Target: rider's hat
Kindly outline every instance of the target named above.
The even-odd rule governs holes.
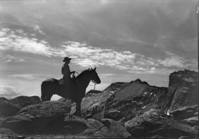
[[[72,59],[68,57],[65,57],[63,61],[63,62],[70,61]]]

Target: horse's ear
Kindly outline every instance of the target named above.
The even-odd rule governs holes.
[[[92,70],[96,70],[96,66],[95,68]]]
[[[91,71],[91,68],[89,68],[88,71]]]

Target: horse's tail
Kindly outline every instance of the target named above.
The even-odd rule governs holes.
[[[44,101],[45,101],[45,95],[44,86],[44,82],[42,82],[41,87],[41,100]]]

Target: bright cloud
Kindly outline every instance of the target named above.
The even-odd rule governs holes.
[[[17,90],[16,88],[9,86],[4,85],[0,85],[0,95],[1,97],[5,97],[9,99],[12,98],[16,97],[17,96],[21,95],[20,90]]]
[[[105,66],[121,70],[125,70],[125,71],[144,74],[144,73],[149,74],[157,73],[161,73],[162,69],[173,67],[182,68],[192,68],[196,69],[197,65],[196,61],[185,59],[169,52],[166,52],[167,56],[165,59],[154,59],[137,53],[133,53],[129,51],[117,51],[113,49],[110,49],[90,46],[85,43],[75,42],[69,41],[64,43],[59,47],[55,48],[51,47],[47,41],[43,40],[39,40],[35,38],[29,38],[25,36],[16,35],[16,33],[7,28],[3,28],[5,29],[0,30],[0,50],[9,50],[35,54],[51,57],[62,57],[69,56],[73,58],[72,62],[83,67]],[[10,56],[7,59],[7,63],[15,59],[14,57]]]
[[[33,27],[35,31],[39,32],[41,34],[45,35],[45,33],[41,30],[40,26],[36,25]]]
[[[9,55],[8,55],[4,57],[1,57],[4,62],[25,62],[25,59],[16,57]]]

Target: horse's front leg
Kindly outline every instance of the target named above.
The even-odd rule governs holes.
[[[77,101],[79,102],[76,102],[76,115],[80,117],[81,117],[81,101]]]

